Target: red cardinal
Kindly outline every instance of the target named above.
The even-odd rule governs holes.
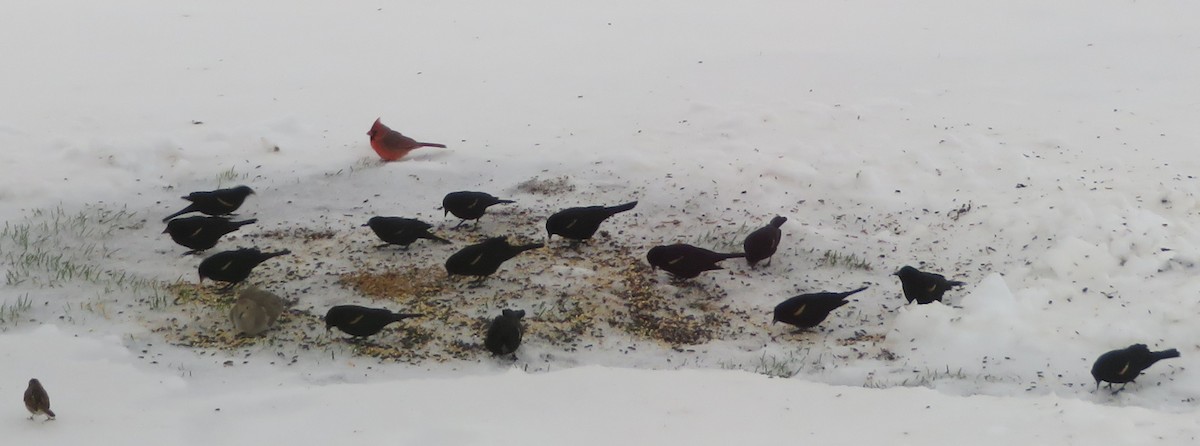
[[[378,118],[368,132],[371,146],[383,161],[395,161],[401,159],[411,151],[421,147],[430,147],[447,148],[442,144],[419,142],[387,127]]]

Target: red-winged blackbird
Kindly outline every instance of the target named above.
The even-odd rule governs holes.
[[[724,269],[715,263],[728,259],[745,257],[745,253],[719,253],[690,245],[681,243],[670,245],[652,247],[647,254],[647,259],[650,265],[656,268],[660,268],[670,273],[675,277],[687,279],[696,277],[706,271]]]
[[[428,232],[432,225],[417,219],[398,217],[388,217],[377,216],[370,218],[365,226],[369,226],[374,233],[383,241],[389,244],[402,246],[406,248],[418,239],[425,239],[437,241],[444,243],[451,243],[447,240],[436,236]]]
[[[245,280],[256,266],[269,259],[290,253],[289,249],[271,253],[264,253],[254,248],[243,248],[237,250],[225,251],[215,254],[203,260],[198,267],[199,277],[201,282],[206,278],[216,281],[228,283],[227,289]]]
[[[502,263],[526,251],[543,247],[542,243],[536,243],[516,246],[510,245],[505,237],[492,237],[480,243],[465,247],[448,258],[444,265],[450,275],[462,275],[486,277],[496,272]]]
[[[920,271],[910,266],[905,266],[894,274],[901,280],[903,292],[908,302],[917,301],[918,304],[926,304],[936,301],[941,301],[944,293],[954,287],[965,285],[965,282],[947,280],[943,275]]]
[[[215,246],[220,238],[229,233],[236,231],[242,226],[255,223],[257,219],[252,219],[241,221],[232,221],[223,217],[193,216],[191,217],[177,218],[169,221],[164,232],[170,234],[173,241],[180,245],[192,249],[184,255],[202,252]]]
[[[325,316],[325,320],[327,331],[332,327],[336,327],[344,333],[357,337],[368,337],[376,334],[389,324],[409,318],[424,316],[420,314],[395,313],[389,310],[380,308],[372,308],[355,305],[339,305],[330,308]]]
[[[834,310],[848,303],[847,298],[852,295],[867,289],[867,286],[852,291],[835,293],[831,292],[804,294],[792,297],[777,305],[774,310],[773,322],[783,322],[801,329],[811,328],[821,323]]]
[[[231,308],[230,318],[236,332],[252,336],[257,335],[268,329],[278,318],[284,310],[284,302],[279,296],[256,287],[251,287],[240,292],[237,300]]]
[[[236,211],[243,203],[247,196],[254,193],[252,189],[244,185],[233,188],[194,192],[180,198],[193,202],[183,209],[164,218],[162,222],[167,222],[174,217],[191,212],[200,212],[212,216],[228,215]]]
[[[1123,349],[1110,351],[1103,354],[1097,359],[1091,371],[1092,375],[1096,381],[1096,389],[1098,389],[1101,382],[1108,382],[1108,388],[1112,388],[1112,384],[1119,383],[1123,386],[1118,391],[1123,390],[1126,384],[1133,381],[1145,370],[1160,360],[1179,357],[1180,353],[1175,349],[1171,349],[1155,352],[1150,351],[1145,344],[1135,344]]]
[[[559,235],[568,239],[580,241],[590,239],[597,231],[601,223],[615,214],[633,209],[639,203],[635,201],[625,204],[609,207],[600,206],[576,207],[562,210],[550,216],[545,223],[549,239],[554,235]]]
[[[763,260],[767,260],[767,265],[770,265],[771,259],[775,253],[782,237],[782,233],[780,228],[783,223],[787,221],[787,217],[775,216],[768,225],[752,232],[745,238],[743,246],[748,264],[753,268],[759,262]]]
[[[521,344],[523,331],[521,320],[525,314],[524,310],[503,309],[501,314],[494,319],[488,328],[485,340],[485,347],[495,356],[510,354],[514,353]]]
[[[452,214],[461,219],[462,219],[456,227],[460,226],[468,220],[477,220],[482,217],[488,207],[498,204],[514,203],[516,201],[510,200],[500,199],[484,192],[466,191],[460,191],[447,194],[443,200],[443,208],[446,214]]]
[[[35,415],[43,414],[47,416],[47,420],[51,420],[56,417],[55,413],[50,409],[50,400],[47,393],[41,384],[37,379],[30,379],[28,386],[24,394],[24,405],[31,414],[30,419],[33,420]]]
[[[443,144],[419,142],[387,127],[378,118],[367,133],[372,149],[385,161],[397,161],[415,149],[423,147],[447,148]]]

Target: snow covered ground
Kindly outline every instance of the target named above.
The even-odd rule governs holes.
[[[582,5],[548,1],[415,3],[62,1],[12,1],[0,21],[5,63],[0,64],[0,219],[0,264],[7,282],[0,290],[0,396],[0,425],[10,440],[77,439],[99,444],[249,444],[346,439],[422,444],[648,444],[800,439],[828,445],[884,440],[899,444],[982,444],[1193,443],[1196,436],[1198,335],[1200,238],[1195,122],[1200,113],[1200,36],[1192,23],[1200,7],[1184,1],[846,2],[610,2]],[[429,320],[387,331],[377,342],[396,343],[412,328],[473,342],[474,322],[510,306],[528,308],[530,336],[513,365],[478,353],[464,357],[395,361],[364,355],[306,319],[339,302],[390,306],[337,283],[338,276],[358,269],[437,268],[457,247],[488,234],[541,239],[543,217],[568,206],[619,203],[635,199],[639,206],[605,224],[608,235],[577,252],[558,244],[512,262],[479,290],[450,285],[447,292],[474,304],[461,309],[464,326]],[[217,246],[290,247],[298,253],[256,271],[252,279],[294,301],[292,323],[246,345],[184,347],[180,338],[225,329],[222,309],[174,301],[157,283],[194,280],[198,262],[161,234],[160,218],[183,206],[180,194],[244,183],[256,189],[241,213],[261,221]],[[675,346],[596,323],[601,335],[557,342],[547,327],[567,317],[562,302],[587,298],[603,303],[594,310],[617,319],[622,308],[587,263],[629,249],[634,254],[609,261],[641,264],[646,247],[677,240],[719,246],[778,215],[790,217],[773,266],[752,270],[735,260],[681,288],[655,275],[654,290],[676,297],[682,312],[718,312],[730,319],[708,343]],[[1119,395],[1095,392],[1089,370],[1096,355],[1137,342],[1182,351],[1182,358],[1161,362]],[[871,286],[814,331],[797,335],[769,323],[769,310],[788,295]],[[363,224],[371,215],[404,215],[430,221],[456,243],[379,251]],[[905,305],[892,272],[905,264],[937,271],[970,284],[938,305]],[[518,201],[464,231],[438,209],[442,194],[480,189]],[[376,117],[416,139],[448,144],[387,164],[377,162],[364,134]],[[31,376],[46,384],[59,420],[29,423],[17,399]],[[526,180],[563,178],[575,189],[547,194],[520,187]],[[824,262],[827,252],[854,256],[871,269]],[[330,234],[301,245],[294,234]]]

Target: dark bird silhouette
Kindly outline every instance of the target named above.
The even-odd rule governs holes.
[[[444,243],[451,243],[447,240],[436,236],[428,232],[432,225],[417,219],[398,217],[388,217],[376,216],[369,219],[367,225],[380,239],[388,244],[399,245],[406,248],[418,239],[425,239],[437,241]]]
[[[484,192],[466,191],[460,191],[447,194],[443,200],[443,208],[446,214],[452,214],[461,219],[460,223],[454,227],[460,226],[468,220],[477,220],[481,218],[488,207],[498,204],[514,203],[516,201],[510,200],[500,199]]]
[[[1180,357],[1180,353],[1175,349],[1171,349],[1155,352],[1150,351],[1145,344],[1135,344],[1123,349],[1114,350],[1104,353],[1097,359],[1091,371],[1092,375],[1096,381],[1096,390],[1102,381],[1109,383],[1108,388],[1117,383],[1123,384],[1117,391],[1123,390],[1126,384],[1133,381],[1145,370],[1160,360],[1171,358]]]
[[[745,257],[745,253],[720,253],[686,244],[673,244],[675,245],[657,246],[650,249],[647,254],[647,260],[653,268],[660,268],[670,273],[675,277],[685,279],[694,278],[706,271],[724,269],[716,263],[726,259]]]
[[[228,215],[236,211],[243,203],[247,196],[254,193],[252,189],[244,185],[232,188],[193,192],[180,198],[192,202],[188,206],[181,210],[164,218],[162,222],[167,222],[174,217],[191,212],[200,212],[207,215],[214,216]]]
[[[57,416],[50,408],[50,398],[40,382],[36,379],[30,379],[28,386],[24,393],[24,405],[31,414],[29,419],[33,420],[36,415],[43,414],[47,416],[47,421],[53,419]]]
[[[825,320],[832,311],[848,303],[847,298],[852,295],[867,289],[866,287],[846,292],[827,292],[797,295],[782,302],[775,307],[773,322],[782,322],[794,326],[799,329],[804,329],[813,327]]]
[[[898,276],[902,284],[903,292],[908,302],[917,301],[918,304],[926,304],[936,301],[941,301],[944,293],[954,287],[965,285],[964,282],[948,280],[942,275],[934,273],[922,272],[910,266],[905,266],[892,275]]]
[[[443,144],[419,142],[392,129],[381,123],[381,119],[377,119],[367,133],[369,137],[371,148],[385,161],[395,161],[402,158],[414,149],[425,147],[447,148]]]
[[[450,275],[459,275],[478,276],[482,279],[496,272],[502,263],[526,251],[543,247],[542,242],[516,246],[510,244],[505,237],[492,237],[480,243],[465,247],[449,257],[445,263],[445,268]]]
[[[284,302],[279,296],[256,287],[250,287],[240,292],[237,300],[231,308],[230,313],[230,319],[235,331],[242,334],[253,336],[260,334],[270,328],[282,313],[284,309]]]
[[[229,283],[226,289],[230,289],[237,284],[245,280],[256,266],[269,259],[283,255],[290,254],[289,250],[284,250],[277,252],[265,253],[253,248],[243,248],[238,250],[224,251],[210,256],[202,261],[198,268],[200,281],[206,278],[216,281]]]
[[[344,333],[357,337],[366,337],[374,335],[381,331],[387,325],[410,318],[424,316],[421,314],[395,313],[387,309],[366,307],[355,305],[338,305],[329,309],[325,317],[327,332],[331,327],[336,327]]]
[[[180,245],[192,249],[183,255],[202,252],[215,246],[221,237],[237,230],[242,226],[255,223],[257,219],[252,219],[241,221],[232,221],[223,217],[193,216],[173,219],[169,221],[163,233],[170,234],[173,241]]]
[[[768,225],[752,232],[745,238],[743,246],[747,262],[753,269],[757,263],[763,260],[767,260],[767,265],[770,265],[771,259],[776,252],[782,236],[781,225],[787,221],[787,217],[775,216]]]
[[[485,340],[485,347],[495,356],[510,354],[514,353],[521,344],[523,332],[521,320],[525,314],[525,310],[518,310],[504,309],[501,314],[494,319],[488,328]]]
[[[615,214],[633,209],[637,205],[637,201],[610,207],[599,206],[577,207],[562,210],[550,216],[545,223],[549,238],[558,235],[568,239],[579,241],[590,239],[597,231],[601,223]]]

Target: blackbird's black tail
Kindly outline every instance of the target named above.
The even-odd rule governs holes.
[[[193,205],[189,205],[183,209],[166,217],[161,221],[167,222],[173,218],[184,214],[196,211]]]
[[[257,219],[249,219],[242,221],[232,222],[230,223],[236,227],[239,227],[255,223],[257,222]]]
[[[606,209],[609,215],[613,215],[617,213],[628,211],[633,209],[638,203],[636,200],[632,202],[628,203],[607,208]]]
[[[947,283],[950,287],[954,287],[963,286],[967,284],[965,282],[957,281],[947,281]]]
[[[262,257],[263,261],[276,257],[284,255],[291,254],[290,250],[285,249],[277,252],[269,253],[263,253]]]
[[[1165,351],[1153,352],[1151,353],[1153,361],[1154,362],[1165,359],[1180,357],[1181,355],[1178,350],[1174,349],[1163,350]]]
[[[719,253],[720,257],[721,255],[721,260],[729,259],[734,258],[742,258],[746,257],[746,253]]]
[[[422,314],[396,313],[393,313],[392,318],[391,318],[393,322],[401,321],[405,319],[425,316]]]
[[[843,293],[843,298],[844,298],[857,293],[865,290],[869,288],[870,287],[865,286],[858,289],[850,291]]]
[[[529,250],[536,249],[544,247],[544,243],[535,243],[531,244],[518,246],[513,246],[514,252],[518,254]]]

